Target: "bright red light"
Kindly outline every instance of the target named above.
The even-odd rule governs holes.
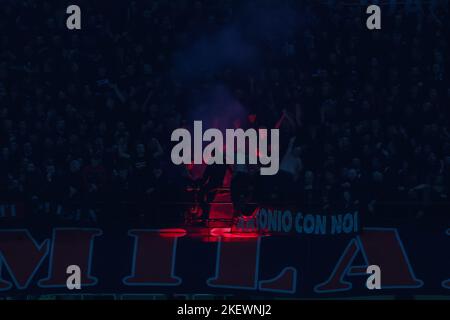
[[[185,229],[179,228],[171,228],[167,229],[162,229],[158,230],[161,237],[173,238],[180,237],[187,235],[187,231]]]
[[[256,238],[260,236],[258,233],[254,232],[231,232],[231,228],[215,228],[211,229],[210,234],[212,236],[228,238]]]

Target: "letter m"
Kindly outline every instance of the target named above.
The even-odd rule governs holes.
[[[235,144],[236,139],[236,164],[246,164],[246,147],[248,141],[248,150],[249,164],[257,164],[257,142],[258,144],[257,134],[255,129],[249,129],[245,131],[242,129],[226,129],[226,144],[227,164],[234,164]]]
[[[37,272],[40,266],[46,257],[49,251],[49,240],[47,239],[40,244],[31,236],[28,230],[24,229],[19,229],[15,230],[0,230],[0,291],[8,290],[12,287],[12,283],[1,279],[2,267],[5,267],[15,285],[19,289],[24,289],[28,287],[31,281]]]

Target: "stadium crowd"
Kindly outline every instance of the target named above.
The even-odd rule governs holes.
[[[113,206],[120,202],[135,203],[141,210],[150,204],[183,199],[188,186],[198,185],[188,168],[174,166],[170,160],[170,134],[176,128],[189,126],[196,98],[220,84],[245,111],[244,116],[233,120],[233,126],[281,129],[280,174],[274,177],[261,177],[250,168],[233,168],[233,201],[288,201],[304,206],[319,204],[321,209],[364,207],[370,213],[377,202],[448,202],[450,181],[450,99],[448,43],[450,29],[447,0],[432,10],[424,6],[420,13],[399,10],[384,16],[382,30],[367,31],[365,7],[357,5],[328,5],[323,1],[244,1],[222,0],[123,1],[119,2],[78,1],[82,11],[82,31],[69,31],[65,26],[67,1],[22,0],[0,2],[0,30],[7,30],[0,34],[0,202],[20,201],[39,208],[39,214],[61,210],[62,206],[73,206],[80,215],[96,221],[95,202],[106,202]],[[254,20],[247,12],[259,12]]]

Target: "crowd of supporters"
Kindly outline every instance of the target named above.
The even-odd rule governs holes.
[[[268,128],[281,127],[280,174],[274,177],[263,177],[248,168],[232,168],[235,179],[234,201],[242,197],[265,201],[286,201],[307,204],[319,204],[320,208],[350,208],[361,205],[370,212],[377,202],[448,202],[450,181],[450,94],[448,44],[450,30],[447,1],[438,1],[432,8],[424,4],[418,11],[400,7],[383,15],[382,30],[367,30],[365,8],[357,3],[328,5],[325,1],[243,1],[223,0],[121,1],[117,2],[79,1],[82,12],[82,30],[70,31],[65,27],[67,1],[22,0],[0,2],[0,39],[0,202],[19,201],[38,206],[40,211],[58,211],[62,204],[77,207],[79,214],[95,219],[95,202],[131,202],[144,209],[148,204],[180,199],[187,186],[197,185],[189,168],[173,165],[170,159],[172,130],[181,127],[189,127],[196,98],[220,85],[247,112],[229,124],[241,127]]]

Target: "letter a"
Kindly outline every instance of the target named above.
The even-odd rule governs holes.
[[[381,28],[381,10],[379,6],[375,5],[370,5],[367,9],[366,14],[371,14],[368,18],[366,24],[366,25],[369,30],[373,30],[375,29],[380,30]]]
[[[81,28],[81,10],[79,6],[75,5],[71,5],[67,8],[66,13],[71,15],[66,19],[66,25],[69,30],[75,30],[73,29],[80,30]]]
[[[66,273],[71,275],[67,278],[66,285],[69,290],[71,290],[75,289],[80,290],[81,288],[81,270],[79,266],[77,265],[71,265],[67,267]]]
[[[366,273],[370,275],[366,281],[366,285],[369,290],[377,289],[381,289],[381,270],[379,266],[375,265],[371,265],[367,268]]]
[[[191,164],[191,136],[189,131],[185,129],[177,129],[173,131],[171,137],[171,141],[182,141],[173,147],[171,154],[171,158],[172,162],[176,165],[187,164]]]
[[[390,228],[364,228],[360,234],[356,238],[351,240],[341,256],[330,277],[324,282],[316,286],[314,290],[318,293],[346,291],[352,289],[352,283],[345,280],[345,276],[358,276],[365,275],[368,266],[377,265],[383,270],[383,288],[418,288],[423,286],[423,281],[416,278],[396,229]],[[354,260],[358,253],[362,255],[365,261],[364,265],[353,266]]]

